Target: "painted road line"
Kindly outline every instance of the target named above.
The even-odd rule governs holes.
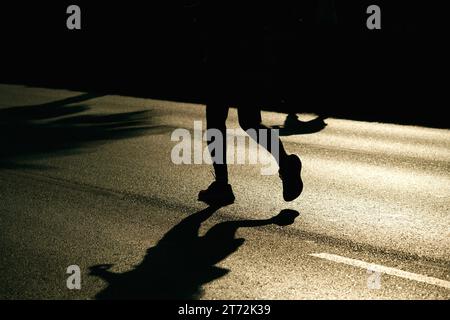
[[[317,253],[309,255],[319,258],[335,262],[349,265],[361,268],[370,270],[374,272],[378,272],[411,280],[425,283],[450,289],[450,282],[436,278],[414,273],[404,271],[399,269],[388,267],[382,265],[374,264],[359,260],[348,258],[341,256],[332,254],[324,253]]]

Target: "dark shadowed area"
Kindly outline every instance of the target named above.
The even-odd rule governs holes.
[[[110,114],[98,114],[86,113],[90,110],[89,100],[101,97],[104,95],[84,93],[76,96],[43,104],[11,107],[0,107],[0,167],[14,168],[22,166],[14,161],[19,159],[26,160],[35,158],[53,156],[78,152],[88,148],[92,148],[99,144],[120,139],[124,139],[146,134],[164,131],[164,127],[152,123],[151,110],[129,112]]]
[[[187,102],[204,102],[209,80],[205,60],[208,55],[208,43],[211,39],[221,41],[221,32],[240,34],[244,29],[260,30],[247,35],[251,40],[258,32],[264,39],[264,46],[246,61],[264,61],[257,68],[266,74],[266,86],[260,88],[263,108],[283,112],[311,112],[350,119],[411,124],[448,128],[449,122],[442,105],[445,89],[442,78],[447,52],[441,5],[426,6],[424,1],[382,1],[311,0],[294,3],[286,1],[251,1],[243,3],[239,1],[214,1],[169,1],[135,2],[129,6],[103,2],[80,1],[83,19],[81,31],[68,31],[65,26],[67,1],[30,3],[13,2],[5,5],[1,13],[3,52],[3,61],[10,61],[1,69],[0,82],[73,89],[88,92],[101,92]],[[367,8],[371,4],[379,5],[382,13],[382,30],[370,30],[366,28]],[[238,57],[243,53],[231,39],[228,51]],[[42,19],[35,13],[43,10],[48,18]]]

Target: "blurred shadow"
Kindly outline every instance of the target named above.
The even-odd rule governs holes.
[[[62,152],[75,151],[79,152],[81,148],[88,147],[109,140],[122,139],[145,134],[150,130],[163,130],[162,126],[151,125],[151,111],[142,111],[100,115],[101,114],[86,114],[90,107],[81,103],[104,95],[85,93],[76,96],[52,102],[35,105],[0,108],[0,167],[17,168],[24,167],[24,164],[16,163],[15,160],[26,160],[43,153],[47,157]]]
[[[214,266],[239,248],[246,241],[241,238],[236,239],[235,235],[238,228],[264,226],[272,224],[280,226],[286,226],[292,224],[299,213],[293,210],[283,210],[276,216],[269,219],[228,221],[217,224],[207,231],[204,236],[199,236],[199,230],[202,223],[212,216],[219,208],[211,206],[203,210],[193,214],[183,220],[166,233],[156,246],[149,249],[143,261],[132,270],[122,273],[114,273],[108,270],[113,265],[98,265],[90,268],[90,274],[101,278],[107,282],[108,286],[96,295],[96,299],[194,299],[202,296],[202,286],[227,274],[230,270]]]
[[[290,113],[286,118],[283,126],[273,126],[272,129],[279,129],[279,136],[285,136],[307,134],[311,134],[319,132],[324,129],[328,125],[323,121],[327,118],[323,116],[319,116],[312,120],[308,121],[303,121],[299,120],[296,114]]]

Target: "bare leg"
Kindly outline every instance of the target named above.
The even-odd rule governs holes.
[[[207,189],[199,192],[198,200],[213,205],[224,206],[233,203],[235,199],[231,186],[228,182],[228,173],[226,161],[226,121],[228,113],[228,108],[226,104],[222,103],[208,103],[206,110],[207,124],[207,130],[213,129],[217,130],[221,133],[223,142],[221,146],[216,146],[212,147],[212,141],[208,139],[208,145],[213,161],[213,165],[215,173],[216,179]],[[215,152],[217,147],[222,147],[222,158],[215,159]],[[212,135],[207,138],[212,140]]]
[[[252,138],[256,138],[255,141],[265,148],[269,152],[273,155],[277,162],[280,167],[283,165],[288,156],[280,139],[277,140],[278,146],[279,155],[278,157],[272,153],[272,144],[271,146],[272,139],[271,134],[273,133],[271,129],[262,124],[261,111],[256,107],[251,106],[247,105],[243,105],[238,108],[239,123],[243,130],[246,131],[252,129],[256,132],[256,137],[252,136]],[[263,129],[267,130],[267,141],[261,141],[259,129]]]
[[[228,114],[229,109],[226,104],[222,103],[209,103],[206,108],[207,129],[215,129],[220,131],[222,135],[223,139],[223,148],[222,152],[223,158],[221,163],[213,162],[213,166],[217,182],[228,184],[228,173],[226,161],[226,121]],[[214,141],[208,141],[208,144],[212,159],[214,159],[214,150],[211,150],[211,143]]]
[[[295,155],[288,155],[286,152],[280,139],[275,142],[279,144],[278,148],[279,152],[278,157],[272,153],[273,146],[260,139],[259,129],[268,129],[268,142],[273,140],[269,136],[274,132],[266,127],[261,123],[261,113],[259,109],[247,107],[244,105],[238,109],[239,115],[239,120],[241,127],[245,130],[254,129],[256,133],[256,137],[252,137],[262,146],[266,148],[274,157],[277,161],[280,169],[279,171],[280,177],[283,183],[283,197],[285,201],[291,201],[297,198],[301,193],[303,189],[303,183],[301,177],[301,167],[302,167],[300,159]]]

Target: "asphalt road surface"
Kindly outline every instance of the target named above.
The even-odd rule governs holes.
[[[236,197],[235,204],[216,210],[196,201],[198,191],[208,186],[213,178],[208,164],[174,165],[170,154],[177,142],[171,141],[171,133],[178,128],[186,128],[193,135],[194,121],[204,121],[204,106],[162,101],[8,85],[0,85],[0,200],[0,299],[198,298],[203,299],[450,299],[450,130],[354,121],[329,118],[323,130],[312,122],[280,130],[288,153],[297,153],[303,161],[304,193],[292,203],[283,202],[281,184],[278,175],[261,176],[261,165],[230,165],[230,178]],[[81,269],[81,290],[67,289],[67,267],[75,264]],[[283,126],[285,115],[266,111],[262,118],[270,126]],[[280,217],[271,219],[285,209],[295,210],[300,215],[279,227]],[[229,128],[238,128],[236,109],[230,109]],[[314,115],[300,115],[304,122],[314,119]]]

